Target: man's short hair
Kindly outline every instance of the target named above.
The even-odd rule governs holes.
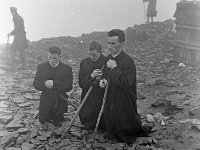
[[[17,8],[15,7],[10,7],[10,11],[16,13],[17,13]]]
[[[119,29],[114,29],[108,32],[108,37],[118,36],[119,42],[121,43],[125,41],[125,35],[124,31],[123,31]]]
[[[102,44],[98,41],[95,40],[95,41],[90,42],[89,46],[89,50],[92,51],[97,50],[97,52],[101,52],[102,50]]]
[[[50,46],[49,48],[49,52],[52,54],[57,54],[61,55],[61,49],[59,47],[55,46]]]

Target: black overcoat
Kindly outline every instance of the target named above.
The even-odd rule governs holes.
[[[54,68],[50,66],[49,62],[46,62],[39,65],[38,65],[36,74],[34,80],[33,84],[34,88],[40,91],[42,91],[40,99],[39,113],[41,114],[45,114],[49,113],[50,108],[52,108],[53,107],[57,113],[57,114],[61,114],[65,112],[67,112],[68,108],[67,107],[67,103],[64,99],[59,96],[62,95],[66,98],[68,98],[68,95],[65,93],[72,89],[72,84],[73,80],[72,69],[71,67],[61,62],[60,61],[58,66]],[[46,80],[53,80],[53,87],[50,91],[49,89],[45,87],[45,84]]]
[[[101,69],[105,62],[105,56],[101,55],[99,59],[97,61],[93,61],[89,58],[86,58],[82,60],[80,64],[79,79],[79,85],[82,89],[81,100],[84,98],[90,87],[91,86],[93,86],[91,93],[87,99],[87,100],[83,106],[83,107],[80,112],[79,115],[81,122],[85,127],[87,129],[93,129],[95,126],[99,113],[102,103],[103,96],[104,92],[104,89],[99,87],[99,86],[98,82],[91,78],[91,76],[90,76],[95,69]]]
[[[11,49],[16,50],[23,50],[29,47],[28,46],[26,35],[24,24],[24,20],[23,19],[19,14],[15,14],[13,17],[14,29],[11,33],[11,35],[14,35],[14,39],[12,45],[11,44]]]
[[[108,88],[108,92],[105,105],[104,114],[105,112],[106,129],[109,136],[118,140],[122,140],[126,142],[130,142],[135,139],[139,133],[143,132],[142,125],[139,115],[137,112],[137,100],[136,77],[136,68],[134,60],[128,55],[123,51],[119,54],[119,55],[114,58],[110,55],[107,56],[107,60],[111,59],[116,61],[117,65],[118,66],[113,69],[105,68],[104,71],[104,76],[108,77],[110,79],[110,83]]]

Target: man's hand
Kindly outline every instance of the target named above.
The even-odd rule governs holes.
[[[105,88],[106,84],[107,84],[107,80],[106,79],[102,79],[101,81],[100,79],[99,85],[100,87]]]
[[[96,69],[92,72],[91,77],[94,78],[95,78],[102,75],[102,71],[100,69]]]
[[[107,67],[112,69],[116,67],[117,65],[116,61],[114,60],[109,59],[109,61],[107,61]]]
[[[12,35],[10,34],[9,32],[7,35],[8,37]]]
[[[45,82],[45,86],[49,89],[53,88],[53,80],[48,80]]]

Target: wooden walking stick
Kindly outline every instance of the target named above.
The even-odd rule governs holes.
[[[145,24],[147,20],[146,13],[146,12],[145,8],[146,10],[145,5],[143,0],[143,4],[144,16]]]
[[[9,41],[9,37],[8,35],[7,40],[6,46],[5,50],[8,51],[7,54],[7,58],[9,59],[11,54],[10,54]]]
[[[101,117],[104,109],[106,99],[108,90],[108,88],[110,80],[108,78],[108,80],[105,90],[103,98],[103,100],[100,112],[99,111],[99,115],[96,123],[95,129],[93,135],[92,143],[93,143],[96,135],[100,120]]]
[[[71,102],[66,98],[62,95],[60,94],[59,96],[64,100],[70,105],[74,108],[76,109],[74,110],[77,110],[77,106]]]
[[[72,125],[74,122],[76,118],[83,106],[87,99],[93,88],[92,86],[91,86],[88,91],[83,100],[75,114],[73,118],[70,122],[68,127],[65,129],[61,137],[62,140],[64,138],[66,133],[68,133],[72,126]]]

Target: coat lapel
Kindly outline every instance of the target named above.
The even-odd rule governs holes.
[[[60,74],[61,74],[62,70],[62,65],[60,61],[59,66],[58,64],[57,68],[52,68],[48,62],[47,61],[47,66],[44,71],[44,75],[47,80],[53,80],[58,79]]]
[[[59,77],[59,76],[62,72],[63,71],[62,66],[63,66],[61,62],[59,62],[59,64],[56,69],[55,76],[55,78],[54,79],[60,78]]]

